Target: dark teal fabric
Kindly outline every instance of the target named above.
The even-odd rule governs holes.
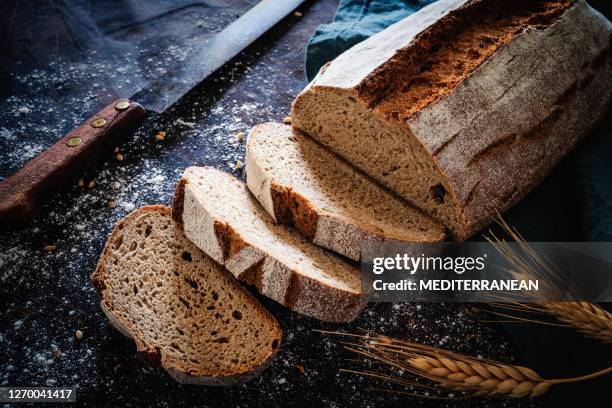
[[[519,229],[526,239],[534,241],[612,241],[612,137],[612,116],[609,111],[606,118],[601,124],[547,179],[515,207],[504,216],[509,223]],[[312,80],[321,66],[352,46],[436,0],[411,1],[403,0],[341,0],[333,22],[319,27],[309,43],[306,52],[306,71],[308,79]],[[475,236],[476,241],[483,236]]]
[[[575,195],[579,198],[578,203],[579,207],[577,213],[579,217],[576,221],[579,227],[581,237],[586,241],[612,241],[612,115],[609,110],[607,116],[602,124],[576,152],[569,160],[574,172],[574,180]]]
[[[321,66],[355,44],[384,29],[390,25],[417,11],[424,6],[436,0],[415,0],[411,1],[391,0],[340,0],[337,12],[332,23],[319,26],[307,47],[306,54],[306,74],[309,81],[313,79]]]

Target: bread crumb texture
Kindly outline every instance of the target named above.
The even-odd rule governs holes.
[[[228,238],[231,242],[240,241],[245,245],[257,247],[292,270],[297,270],[302,274],[336,287],[357,293],[361,290],[360,274],[358,270],[343,260],[311,244],[294,231],[283,226],[275,224],[249,192],[245,184],[228,174],[209,167],[191,167],[186,170],[185,178],[190,181],[187,185],[188,191],[217,223],[230,227],[235,233],[233,237]],[[228,252],[227,256],[232,256],[239,252],[239,248]],[[189,211],[189,218],[193,218],[196,211]],[[187,211],[183,215],[184,222],[188,217]]]
[[[188,167],[184,174],[174,199],[175,219],[181,220],[186,236],[200,248],[217,261],[224,264],[238,278],[256,284],[261,293],[297,312],[328,321],[348,321],[354,319],[362,309],[360,272],[358,268],[341,258],[309,242],[296,231],[274,222],[248,190],[245,184],[228,174],[210,167]]]
[[[275,319],[225,270],[188,241],[172,219],[168,208],[152,206],[138,209],[119,222],[110,237],[92,279],[101,296],[101,304],[113,324],[125,334],[134,339],[141,355],[166,369],[180,382],[220,385],[246,379],[260,370],[276,351],[280,343],[281,331]]]
[[[421,212],[388,192],[340,158],[303,134],[286,125],[277,123],[266,123],[254,127],[250,133],[247,146],[247,186],[268,211],[272,210],[277,221],[294,227],[305,236],[317,244],[353,259],[359,261],[364,244],[388,239],[409,242],[435,242],[444,240],[444,228]],[[266,208],[266,199],[272,198],[272,208]]]

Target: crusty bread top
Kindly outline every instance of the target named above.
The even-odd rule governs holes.
[[[544,178],[581,138],[585,136],[606,111],[612,87],[610,40],[612,32],[612,24],[583,0],[571,1],[560,0],[546,3],[557,4],[558,8],[523,21],[521,29],[455,87],[451,93],[421,109],[406,121],[406,125],[432,155],[452,186],[453,194],[464,210],[468,236],[479,230],[497,215],[514,205]]]
[[[421,33],[432,25],[451,13],[455,10],[460,8],[472,0],[439,0],[430,4],[411,15],[380,32],[357,44],[325,65],[321,69],[311,85],[319,87],[344,88],[355,88],[361,85],[365,79],[369,77],[380,67],[396,55],[398,50],[410,46]]]
[[[278,348],[281,336],[281,330],[276,320],[223,268],[188,241],[171,217],[170,209],[159,206],[147,206],[133,212],[117,224],[107,242],[92,280],[100,294],[102,307],[113,324],[126,335],[134,339],[140,354],[160,365],[181,382],[224,385],[248,378],[262,369]]]
[[[184,185],[185,197],[193,197],[203,209],[208,217],[217,225],[222,224],[231,228],[232,234],[239,236],[234,240],[234,244],[239,241],[241,246],[256,248],[263,253],[267,254],[298,274],[328,286],[356,294],[361,293],[361,283],[359,270],[343,260],[309,242],[294,230],[274,223],[273,219],[269,216],[250,193],[245,184],[228,174],[210,167],[188,167],[185,172],[181,181]],[[216,240],[205,249],[216,261],[223,262],[229,255],[222,253],[224,249],[217,243],[218,237],[208,237],[192,238],[195,242]],[[183,222],[189,216],[194,217],[186,211],[182,214]],[[241,248],[236,248],[232,251],[237,251]]]
[[[326,66],[294,102],[293,124],[318,139],[370,175],[447,224],[458,239],[465,239],[491,221],[495,215],[511,207],[546,176],[554,166],[602,116],[610,99],[611,67],[610,36],[612,24],[583,0],[530,1],[525,0],[443,0],[436,2],[350,49]],[[389,172],[384,159],[406,147],[409,139],[419,157],[426,157],[440,178],[437,184],[428,185],[441,197],[439,206],[401,179],[414,174],[413,168],[405,172],[412,160],[397,164],[403,171]],[[330,117],[348,110],[347,106],[355,108],[351,120],[366,118],[361,123],[344,126],[345,135],[328,123]],[[335,103],[321,103],[321,94],[335,98]],[[365,155],[360,145],[371,147]],[[379,129],[378,135],[369,128]]]
[[[419,110],[451,93],[453,89],[475,69],[494,54],[500,48],[526,29],[541,29],[553,24],[576,0],[440,0],[433,3],[362,42],[357,44],[324,67],[313,81],[312,86],[348,89],[353,89],[366,104],[391,120],[401,123]]]
[[[307,206],[312,219],[305,223],[311,228],[312,240],[317,235],[329,235],[341,239],[344,231],[320,231],[321,226],[317,225],[317,217],[328,217],[336,219],[337,223],[327,223],[322,228],[332,228],[335,224],[340,229],[346,229],[346,225],[352,226],[348,232],[358,229],[365,234],[353,234],[346,239],[358,240],[354,244],[360,252],[364,235],[370,238],[391,239],[409,242],[436,242],[444,239],[444,228],[420,211],[400,200],[334,154],[301,133],[292,130],[290,126],[278,123],[264,123],[253,128],[249,135],[247,145],[247,183],[251,191],[257,191],[256,195],[266,210],[280,222],[288,222],[283,219],[285,212],[293,210],[299,201],[300,211],[304,212],[303,206]],[[276,199],[288,191],[296,197],[291,203]],[[263,190],[259,184],[263,184],[268,187]],[[296,225],[297,229],[304,232],[300,225]],[[351,253],[342,254],[351,257]]]

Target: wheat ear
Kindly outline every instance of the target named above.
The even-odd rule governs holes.
[[[548,291],[547,296],[561,298],[562,296],[557,293],[554,285],[546,286],[546,282],[556,282],[576,293],[578,292],[571,283],[564,280],[560,277],[556,267],[540,256],[533,250],[521,234],[498,215],[497,222],[506,233],[519,245],[521,253],[514,251],[508,243],[492,234],[487,239],[509,263],[511,267],[508,271],[518,279],[543,279],[544,285],[543,291]],[[547,313],[566,325],[586,335],[597,339],[605,343],[612,344],[612,314],[594,303],[583,301],[564,301],[560,302],[538,302],[521,308],[526,311],[538,311]],[[521,309],[520,305],[514,304],[511,308]]]
[[[605,343],[612,344],[612,314],[599,306],[589,302],[546,302],[541,305],[544,310],[558,320],[591,337],[598,339]]]
[[[382,363],[430,380],[449,390],[462,392],[469,396],[504,396],[516,398],[537,397],[544,394],[555,384],[578,382],[604,375],[612,372],[612,367],[583,376],[563,379],[544,379],[532,369],[523,366],[506,364],[490,360],[479,359],[435,347],[392,339],[381,335],[363,336],[348,334],[363,340],[359,343],[344,343],[347,349]],[[417,383],[409,383],[399,378],[371,372],[344,370],[354,373],[387,380],[394,383],[422,387],[427,387]]]

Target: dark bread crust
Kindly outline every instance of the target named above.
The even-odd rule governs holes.
[[[182,217],[184,209],[184,194],[185,186],[188,181],[182,177],[177,184],[173,198],[173,202],[171,212],[171,216],[180,227],[183,228],[183,221]]]
[[[244,270],[237,278],[249,285],[255,286],[260,293],[263,289],[263,267],[264,259],[262,259],[251,266]]]
[[[418,35],[409,47],[398,50],[393,59],[383,64],[369,74],[356,89],[363,100],[367,101],[369,107],[380,111],[387,119],[400,123],[405,121],[420,110],[449,94],[468,75],[527,26],[542,29],[550,25],[573,4],[575,0],[536,1],[532,0],[472,0],[446,15]]]
[[[353,320],[364,307],[363,300],[359,294],[349,294],[332,287],[321,288],[321,283],[304,276],[294,271],[290,271],[285,292],[276,300],[285,306],[298,312],[316,316],[322,320],[333,322],[344,322]],[[249,267],[239,274],[238,279],[257,288],[262,294],[264,278],[264,258]],[[317,296],[313,298],[313,294],[303,289],[316,287],[315,292]],[[304,296],[305,300],[300,297]]]
[[[191,367],[180,365],[176,366],[164,364],[163,351],[157,346],[149,345],[133,334],[138,332],[133,328],[131,323],[113,312],[112,306],[105,298],[107,275],[105,271],[105,264],[114,244],[121,234],[126,225],[145,212],[158,213],[165,217],[172,217],[172,209],[158,205],[152,205],[143,207],[134,211],[118,222],[108,238],[97,265],[96,269],[91,276],[92,283],[100,295],[100,305],[112,325],[123,334],[134,341],[139,357],[149,365],[165,369],[173,378],[182,383],[221,386],[233,385],[246,381],[255,377],[268,367],[279,348],[282,336],[282,331],[276,320],[252,295],[247,294],[252,300],[252,304],[275,331],[273,349],[268,358],[260,364],[244,372],[230,375],[224,374],[208,376],[203,376]],[[246,289],[240,288],[244,293],[248,293]]]
[[[299,194],[294,191],[290,188],[272,183],[270,187],[274,209],[274,214],[277,221],[282,224],[293,226],[308,239],[312,240],[315,236],[317,228],[318,216],[316,209],[312,207],[309,201]]]
[[[568,65],[561,80],[552,81],[548,79],[540,83],[539,87],[549,90],[546,101],[535,89],[521,92],[524,96],[534,94],[530,101],[520,102],[521,96],[516,97],[516,109],[531,112],[531,118],[518,125],[511,124],[505,128],[498,126],[501,109],[496,112],[492,109],[481,120],[482,129],[498,129],[497,134],[486,137],[478,137],[475,129],[465,130],[448,139],[440,146],[428,146],[430,153],[452,187],[451,192],[459,204],[464,220],[465,229],[459,238],[464,239],[472,235],[488,224],[498,214],[504,212],[516,204],[550,174],[559,163],[589,132],[602,118],[610,101],[610,36],[598,54],[590,53],[567,55],[564,62]],[[590,12],[592,27],[600,25],[602,29],[609,24],[580,1],[560,15],[549,28],[549,38],[559,37],[559,41],[568,34],[567,30],[558,27],[568,26],[570,19]],[[511,42],[499,52],[511,54],[518,48]],[[515,58],[538,59],[538,53],[535,49],[529,57],[520,55]],[[518,94],[518,87],[509,87],[506,95]],[[466,81],[457,91],[463,91],[471,85]],[[497,58],[488,65],[499,64],[501,58]],[[425,123],[413,126],[417,129],[424,127]],[[528,36],[538,32],[532,31],[522,34]],[[593,42],[593,50],[602,45]],[[553,66],[562,65],[552,61]]]
[[[247,245],[237,232],[229,225],[225,223],[216,220],[214,223],[214,229],[217,240],[221,248],[224,262],[236,254],[242,249],[246,247]]]

